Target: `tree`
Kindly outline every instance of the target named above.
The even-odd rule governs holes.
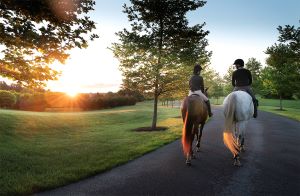
[[[285,43],[289,45],[293,51],[297,54],[298,60],[299,63],[300,59],[300,27],[290,26],[292,25],[287,25],[284,27],[280,26],[276,29],[279,31],[280,36],[278,41],[282,42],[280,43]],[[300,21],[299,22],[300,24]]]
[[[298,71],[299,67],[298,63],[295,61],[295,57],[294,52],[289,45],[279,44],[275,44],[267,49],[266,54],[268,54],[267,62],[268,66],[263,72],[264,84],[265,88],[278,95],[280,99],[280,109],[283,110],[282,103],[282,99],[285,94],[292,94],[300,90],[300,76]]]
[[[180,71],[184,71],[183,66],[193,65],[200,60],[202,55],[208,53],[204,50],[207,44],[206,36],[209,32],[202,29],[205,24],[192,26],[188,26],[188,21],[186,17],[187,12],[198,8],[204,6],[205,2],[198,0],[186,0],[182,1],[166,0],[131,0],[131,6],[124,5],[124,13],[126,13],[131,24],[131,30],[125,29],[117,34],[121,42],[113,44],[112,49],[116,58],[120,61],[120,68],[123,73],[125,84],[133,87],[146,94],[151,93],[154,99],[152,129],[156,129],[157,115],[157,109],[158,97],[168,89],[169,91],[178,80],[177,76]]]
[[[93,9],[96,1],[90,0],[55,0],[51,1],[39,0],[2,0],[0,3],[0,45],[5,47],[2,51],[3,57],[0,57],[0,76],[14,80],[23,85],[36,87],[45,85],[45,81],[57,79],[58,72],[48,66],[55,61],[64,62],[69,56],[68,51],[76,47],[83,48],[87,47],[88,40],[92,40],[99,37],[91,32],[95,28],[95,24],[86,14]]]
[[[4,90],[0,90],[0,108],[9,108],[13,107],[13,106],[16,102],[16,96],[12,92]]]
[[[232,92],[233,88],[232,83],[232,75],[234,71],[234,69],[232,65],[227,69],[227,73],[226,73],[223,78],[224,84],[224,94],[226,95]]]
[[[19,92],[23,90],[24,90],[21,86],[17,84],[12,84],[14,83],[10,84],[5,83],[7,82],[1,81],[0,82],[0,90],[5,90]]]
[[[218,101],[218,99],[222,96],[224,96],[223,82],[222,79],[218,73],[215,73],[215,76],[213,78],[213,82],[210,88],[209,94],[210,96],[215,98],[217,99],[217,103],[215,104],[219,104]]]
[[[256,93],[261,91],[262,87],[261,76],[262,65],[259,61],[254,58],[249,58],[246,64],[245,65],[246,68],[249,69],[252,75],[252,87]]]
[[[300,76],[300,27],[290,26],[292,25],[287,25],[284,27],[280,26],[277,28],[280,34],[279,38],[278,42],[279,41],[282,43],[288,44],[293,51],[295,56],[295,63],[297,64],[297,68],[296,73],[298,73]],[[299,98],[300,96],[300,91],[293,93]],[[300,21],[299,22],[300,24]]]
[[[125,88],[120,89],[117,93],[119,94],[117,95],[126,96],[131,96],[135,98],[137,102],[138,101],[144,101],[145,98],[144,97],[139,91],[135,90],[131,90],[127,88],[127,89]]]

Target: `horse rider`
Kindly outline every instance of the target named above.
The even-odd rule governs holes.
[[[208,112],[209,117],[213,116],[213,114],[211,111],[211,107],[210,102],[206,95],[204,93],[204,84],[203,77],[200,75],[202,68],[199,64],[196,64],[194,67],[193,75],[191,77],[189,81],[189,86],[190,90],[189,92],[189,96],[193,95],[197,95],[201,97],[203,99],[207,106]]]
[[[251,72],[247,69],[244,68],[244,61],[241,59],[236,59],[234,62],[236,69],[233,73],[232,76],[232,84],[234,88],[233,91],[237,91],[242,90],[246,91],[252,98],[254,107],[254,112],[253,117],[256,118],[257,116],[257,114],[258,100],[256,99],[251,87],[252,81],[252,77]]]

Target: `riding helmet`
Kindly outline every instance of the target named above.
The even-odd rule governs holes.
[[[234,65],[243,67],[244,65],[244,61],[241,59],[236,59],[233,64]]]
[[[194,67],[194,74],[200,74],[200,72],[202,69],[201,65],[200,64],[196,64]]]

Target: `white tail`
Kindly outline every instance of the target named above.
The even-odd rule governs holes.
[[[237,102],[235,93],[231,93],[226,99],[224,102],[224,107],[225,123],[225,127],[223,133],[223,139],[224,143],[227,147],[232,153],[235,157],[239,152],[239,147],[233,135],[234,127],[235,129],[235,122],[236,104]]]

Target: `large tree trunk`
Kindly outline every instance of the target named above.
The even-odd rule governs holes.
[[[156,79],[155,83],[154,98],[154,103],[153,107],[154,107],[153,113],[152,126],[152,130],[155,130],[156,129],[157,119],[157,114],[158,98],[159,95],[158,90],[158,80]]]
[[[159,35],[158,52],[158,58],[156,70],[155,69],[156,73],[155,85],[154,94],[154,107],[152,123],[152,130],[154,130],[156,129],[157,119],[157,111],[158,97],[160,93],[159,90],[159,73],[161,66],[162,49],[163,39],[163,31],[164,27],[162,17],[160,20],[159,26],[160,24]]]
[[[156,129],[157,119],[157,109],[158,101],[158,97],[159,96],[155,95],[154,100],[154,108],[153,113],[152,126],[152,130],[155,130]]]
[[[283,110],[282,103],[282,94],[280,92],[280,110]]]

